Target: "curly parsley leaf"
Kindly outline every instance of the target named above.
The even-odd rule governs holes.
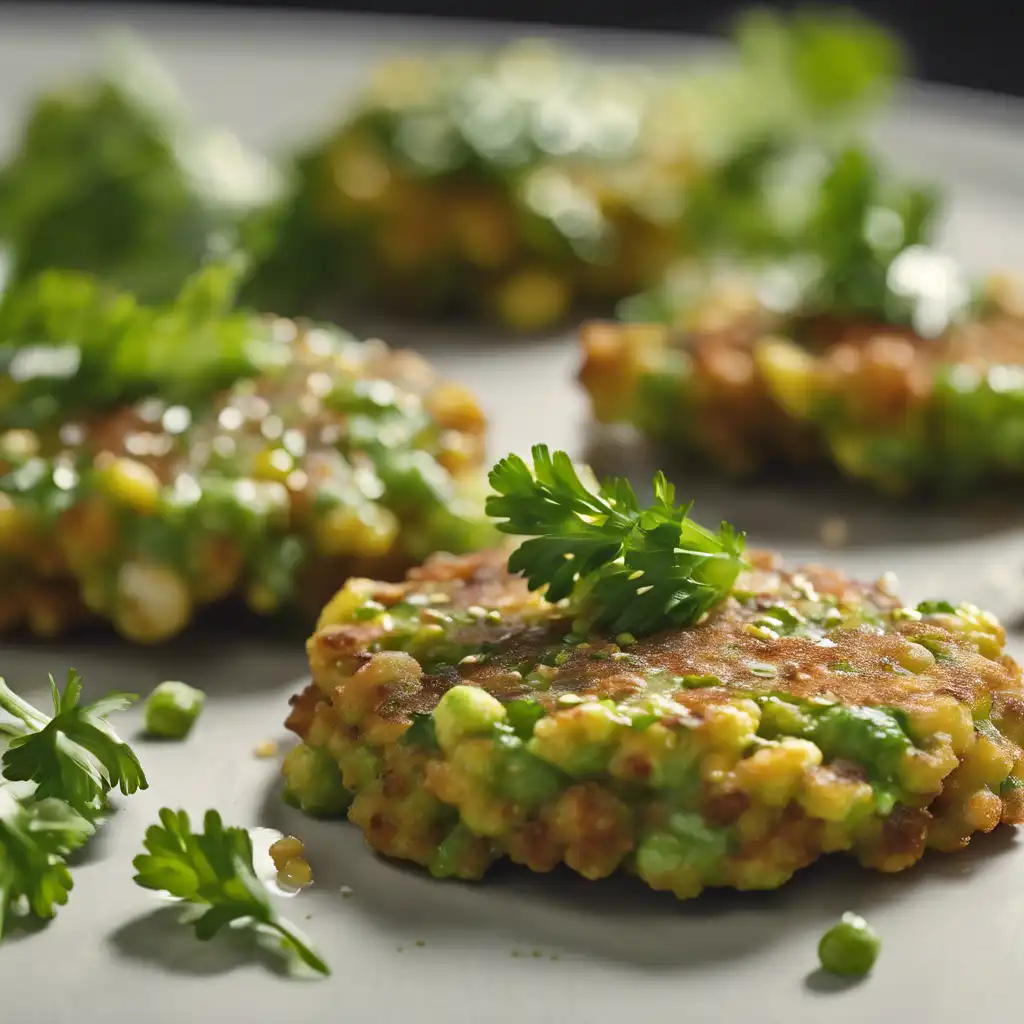
[[[31,784],[0,782],[0,936],[12,913],[27,911],[39,918],[46,919],[54,916],[58,906],[66,904],[73,884],[70,872],[64,861],[66,855],[83,844],[93,834],[94,826],[65,802],[52,798],[38,798],[38,792]]]
[[[648,634],[664,628],[692,625],[728,595],[742,566],[743,535],[724,522],[716,534],[689,519],[690,504],[675,505],[675,489],[660,472],[654,480],[654,503],[643,509],[628,481],[611,479],[594,490],[584,484],[568,456],[539,445],[532,450],[532,467],[515,454],[499,461],[488,476],[495,493],[487,499],[487,511],[502,532],[529,537],[509,558],[509,569],[523,574],[532,590],[547,587],[545,597],[553,603],[568,598],[582,628],[598,627],[614,633]]]
[[[267,892],[254,874],[251,838],[245,829],[225,826],[217,811],[206,811],[202,833],[193,833],[188,814],[163,807],[159,813],[160,823],[147,829],[144,844],[146,851],[134,858],[135,882],[142,887],[163,892],[204,909],[193,922],[198,939],[208,940],[226,926],[247,924],[261,931],[273,934],[304,963],[315,971],[327,975],[330,969],[301,931],[277,914],[270,902]]]
[[[121,740],[106,719],[111,713],[126,709],[137,697],[113,691],[91,704],[81,704],[82,678],[72,669],[62,693],[50,677],[53,716],[49,717],[21,698],[0,678],[0,710],[8,716],[0,722],[0,732],[10,738],[2,760],[4,778],[36,783],[36,799],[57,798],[64,801],[86,818],[93,819],[105,809],[107,794],[116,787],[126,796],[149,786],[142,767],[131,747]]]

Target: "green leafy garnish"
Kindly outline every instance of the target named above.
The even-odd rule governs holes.
[[[504,533],[530,537],[510,556],[509,569],[523,574],[532,590],[546,587],[545,598],[553,603],[569,598],[572,610],[578,617],[576,633],[595,626],[611,633],[648,634],[667,627],[692,625],[729,594],[742,566],[743,535],[725,522],[716,534],[687,518],[692,504],[676,506],[674,488],[660,472],[654,480],[654,504],[642,509],[630,484],[622,479],[607,480],[595,491],[583,484],[567,454],[539,445],[532,450],[533,468],[514,454],[498,462],[488,477],[496,493],[487,498],[486,510]]]
[[[50,677],[54,717],[49,717],[18,696],[0,678],[0,708],[9,718],[0,720],[0,733],[11,738],[2,760],[4,778],[35,783],[37,799],[56,798],[64,801],[90,821],[105,810],[107,794],[116,787],[126,796],[149,786],[138,759],[130,747],[119,738],[105,718],[113,712],[125,709],[136,699],[133,695],[113,692],[90,704],[81,705],[82,678],[72,669],[62,693]]]
[[[209,940],[224,927],[246,925],[275,936],[304,963],[315,971],[327,975],[330,969],[301,931],[278,914],[271,905],[267,891],[254,874],[252,840],[244,828],[224,826],[218,812],[210,810],[205,813],[202,833],[193,833],[187,813],[164,808],[159,812],[160,824],[147,828],[144,844],[146,851],[134,858],[135,882],[142,887],[163,892],[204,909],[193,922],[198,939]]]
[[[0,427],[34,429],[76,410],[110,407],[157,392],[169,402],[191,403],[253,371],[273,352],[266,329],[252,315],[232,310],[244,260],[240,256],[204,266],[186,280],[177,298],[167,305],[148,306],[86,274],[52,269],[4,292],[0,304],[0,370],[7,376]]]
[[[187,276],[223,241],[235,239],[239,220],[249,210],[269,199],[277,188],[277,173],[268,161],[222,129],[209,129],[195,121],[175,86],[137,40],[122,39],[98,71],[47,90],[34,99],[10,160],[0,168],[0,240],[10,248],[12,278],[20,283],[51,267],[91,273],[152,303],[171,299]]]
[[[66,803],[53,797],[38,799],[38,792],[32,784],[3,782],[0,786],[0,936],[13,911],[26,910],[38,918],[47,919],[55,915],[58,906],[66,904],[74,882],[63,857],[86,842],[95,827]]]

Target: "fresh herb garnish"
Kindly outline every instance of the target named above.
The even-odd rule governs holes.
[[[82,845],[93,834],[94,826],[65,802],[52,797],[38,799],[38,790],[31,783],[1,782],[0,787],[0,937],[12,913],[26,910],[40,919],[53,918],[59,906],[66,904],[73,885],[72,877],[63,857]]]
[[[147,829],[144,844],[146,851],[134,858],[135,882],[145,888],[161,891],[205,909],[192,921],[198,939],[209,940],[225,926],[245,924],[265,933],[273,934],[304,963],[315,971],[327,975],[330,969],[303,933],[277,913],[271,904],[266,890],[255,876],[251,838],[245,829],[224,825],[218,813],[212,810],[206,812],[201,833],[193,833],[188,814],[163,807],[159,813],[160,823]]]
[[[729,594],[742,566],[743,535],[725,522],[716,534],[687,518],[692,504],[675,505],[675,489],[660,472],[654,479],[654,504],[642,509],[630,484],[622,479],[607,480],[595,491],[584,485],[567,454],[539,445],[532,450],[533,468],[514,454],[498,462],[488,477],[496,493],[487,498],[487,511],[502,532],[530,537],[510,556],[509,570],[523,573],[533,591],[546,586],[546,599],[553,603],[568,598],[578,618],[574,632],[597,626],[613,634],[645,635],[666,627],[692,625]]]
[[[5,920],[16,914],[29,914],[42,919],[53,917],[58,907],[66,903],[73,881],[65,857],[86,842],[108,811],[107,794],[116,787],[127,795],[148,787],[146,778],[135,754],[119,738],[106,720],[108,714],[127,707],[135,697],[114,692],[90,704],[81,705],[81,678],[72,670],[62,693],[50,677],[54,714],[50,718],[13,692],[0,678],[0,736],[7,739],[0,779],[0,937]]]
[[[185,281],[176,299],[163,305],[142,305],[132,296],[86,274],[52,269],[6,290],[0,300],[0,368],[9,378],[10,392],[0,413],[0,427],[36,429],[75,410],[105,408],[158,392],[169,402],[192,403],[271,361],[276,349],[267,328],[250,314],[234,309],[236,290],[246,263],[241,256],[204,266]]]
[[[142,767],[132,749],[120,739],[105,718],[112,713],[127,708],[136,699],[134,695],[112,692],[89,705],[80,704],[82,685],[81,677],[72,669],[62,693],[50,676],[53,717],[49,717],[18,696],[0,678],[0,709],[10,717],[0,721],[0,733],[10,737],[2,762],[4,778],[11,781],[28,781],[37,784],[36,797],[41,800],[51,797],[61,799],[91,821],[105,810],[107,794],[116,787],[126,796],[149,786]]]

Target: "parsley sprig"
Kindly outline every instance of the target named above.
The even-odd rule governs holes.
[[[643,509],[631,485],[624,479],[611,479],[593,490],[584,484],[567,454],[539,445],[532,449],[532,467],[515,454],[499,461],[488,476],[495,493],[488,498],[487,511],[502,532],[529,537],[510,557],[509,569],[523,574],[532,590],[546,587],[545,598],[552,603],[569,598],[579,631],[596,627],[614,633],[648,634],[664,628],[690,626],[728,595],[742,566],[743,535],[725,522],[716,534],[688,518],[692,503],[675,505],[675,489],[660,472],[654,479],[654,503]]]
[[[111,713],[125,709],[136,699],[134,695],[112,692],[90,704],[81,704],[82,679],[71,669],[63,691],[50,679],[54,716],[48,716],[21,698],[0,678],[0,708],[9,718],[0,720],[0,733],[10,737],[2,762],[4,779],[15,781],[35,782],[37,799],[59,798],[88,820],[93,820],[105,810],[107,794],[116,787],[126,796],[149,787],[141,764],[129,745],[121,740],[106,719]]]
[[[54,715],[48,716],[23,699],[0,678],[0,738],[7,738],[0,779],[0,937],[10,916],[28,914],[43,919],[51,918],[68,899],[73,883],[65,857],[88,840],[108,810],[107,796],[114,787],[126,795],[148,787],[146,777],[134,753],[117,735],[106,720],[109,714],[127,707],[135,697],[114,692],[86,706],[81,703],[82,679],[72,669],[62,692],[50,677]]]
[[[37,790],[31,783],[0,783],[0,937],[11,910],[27,911],[41,919],[53,918],[58,906],[66,904],[73,884],[65,856],[85,843],[94,831],[94,826],[64,801],[52,797],[39,800]]]
[[[187,812],[163,808],[159,813],[160,824],[151,826],[146,833],[144,844],[146,851],[134,858],[135,882],[145,888],[161,891],[204,909],[193,922],[198,939],[208,940],[226,926],[249,924],[261,931],[274,934],[310,968],[326,976],[330,969],[302,932],[276,913],[270,902],[267,891],[254,874],[252,840],[245,829],[225,826],[217,811],[206,811],[202,833],[193,833]]]

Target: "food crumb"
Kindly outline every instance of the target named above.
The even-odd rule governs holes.
[[[880,576],[877,582],[878,589],[885,595],[895,597],[898,591],[899,583],[895,573],[888,571]]]
[[[289,836],[278,840],[270,846],[269,853],[276,869],[279,884],[290,888],[299,889],[309,886],[313,881],[312,869],[303,856],[304,848],[303,843],[295,837]]]
[[[522,955],[519,950],[512,950],[510,954],[510,956],[514,958],[518,958]]]
[[[555,961],[560,961],[561,957],[557,954],[552,954],[549,959],[554,962]]]
[[[849,542],[849,527],[847,522],[843,517],[835,516],[826,518],[821,524],[819,531],[819,535],[822,542],[827,548],[842,548]]]
[[[264,740],[255,747],[253,752],[256,758],[265,759],[274,757],[278,751],[278,745],[276,741],[272,740]]]
[[[350,886],[344,885],[339,888],[339,891],[343,898],[350,898],[353,894],[353,890]]]
[[[415,945],[418,947],[423,947],[427,946],[425,940],[419,939],[421,940],[416,940]]]
[[[532,957],[536,958],[540,958],[544,955],[541,950],[536,949],[531,952]]]

